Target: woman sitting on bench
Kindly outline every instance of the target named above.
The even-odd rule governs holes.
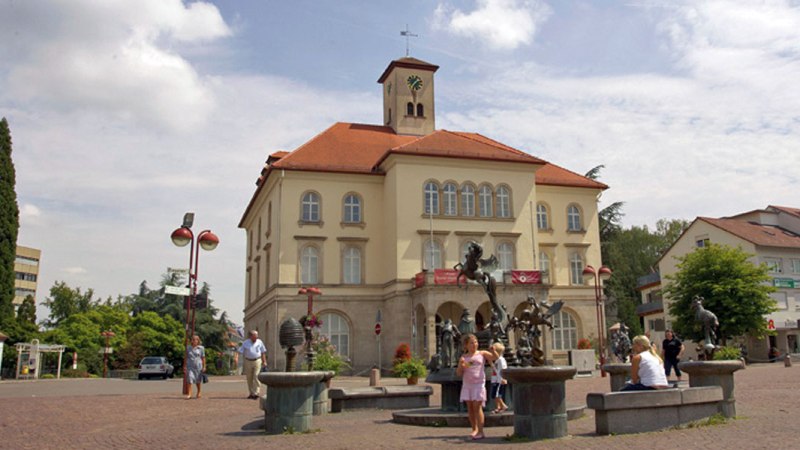
[[[668,388],[669,386],[665,373],[662,360],[652,348],[650,341],[645,335],[635,336],[632,342],[632,349],[635,354],[632,358],[631,363],[631,382],[624,387],[621,391],[632,391],[651,390]]]

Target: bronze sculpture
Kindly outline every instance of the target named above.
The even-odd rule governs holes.
[[[624,323],[620,323],[620,328],[614,335],[612,339],[612,346],[613,352],[620,362],[624,363],[628,362],[628,358],[630,354],[632,345],[629,335],[629,328]]]
[[[706,360],[713,359],[713,355],[718,346],[716,345],[717,339],[715,329],[719,327],[719,323],[718,319],[714,313],[705,309],[702,305],[704,298],[698,295],[693,298],[691,308],[695,313],[695,319],[703,325],[704,333],[704,344],[702,349]]]
[[[441,354],[439,363],[443,368],[455,367],[456,362],[459,354],[457,351],[456,344],[458,341],[461,334],[450,319],[446,319],[442,327],[441,336]]]

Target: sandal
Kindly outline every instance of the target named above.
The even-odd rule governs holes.
[[[502,411],[500,410],[502,409],[497,408],[493,410],[492,413],[493,414],[497,414]]]

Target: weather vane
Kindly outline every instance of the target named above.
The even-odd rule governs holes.
[[[406,57],[410,56],[409,55],[409,38],[412,37],[420,37],[416,34],[414,34],[409,31],[408,24],[406,24],[406,30],[400,32],[401,36],[405,36],[406,38]]]

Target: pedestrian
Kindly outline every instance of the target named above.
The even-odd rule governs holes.
[[[492,412],[496,414],[506,411],[508,408],[504,401],[504,395],[507,382],[503,377],[503,370],[507,368],[507,363],[503,355],[505,348],[503,344],[497,341],[492,347],[499,356],[493,363],[493,368],[491,380],[491,396],[495,402],[495,408]]]
[[[663,389],[669,387],[668,382],[663,367],[661,359],[653,349],[649,340],[645,335],[635,336],[632,342],[632,350],[634,355],[631,359],[631,379],[630,383],[623,387],[622,391],[633,391]]]
[[[191,399],[192,395],[192,384],[196,385],[197,393],[196,398],[201,398],[201,388],[204,374],[206,370],[206,361],[204,348],[198,335],[192,336],[190,345],[188,345],[186,350],[187,354],[185,370],[187,374],[188,391],[186,399]]]
[[[474,441],[485,438],[483,431],[484,421],[483,408],[486,402],[485,375],[484,365],[487,361],[492,362],[499,357],[494,347],[490,347],[491,352],[478,350],[478,342],[476,336],[470,333],[465,336],[464,340],[465,352],[460,358],[456,371],[456,376],[463,376],[460,400],[466,403],[468,411],[468,416],[472,430],[470,437]]]
[[[249,333],[249,339],[245,340],[239,349],[239,353],[244,357],[244,370],[247,380],[249,394],[248,399],[258,399],[259,395],[260,383],[257,376],[262,369],[267,367],[266,348],[263,342],[259,339],[257,330],[251,330]]]
[[[678,366],[681,357],[685,349],[683,344],[674,334],[673,330],[666,330],[665,334],[665,338],[662,343],[662,350],[661,355],[663,359],[666,377],[669,378],[672,369],[673,367],[678,381],[681,381],[682,374]]]

